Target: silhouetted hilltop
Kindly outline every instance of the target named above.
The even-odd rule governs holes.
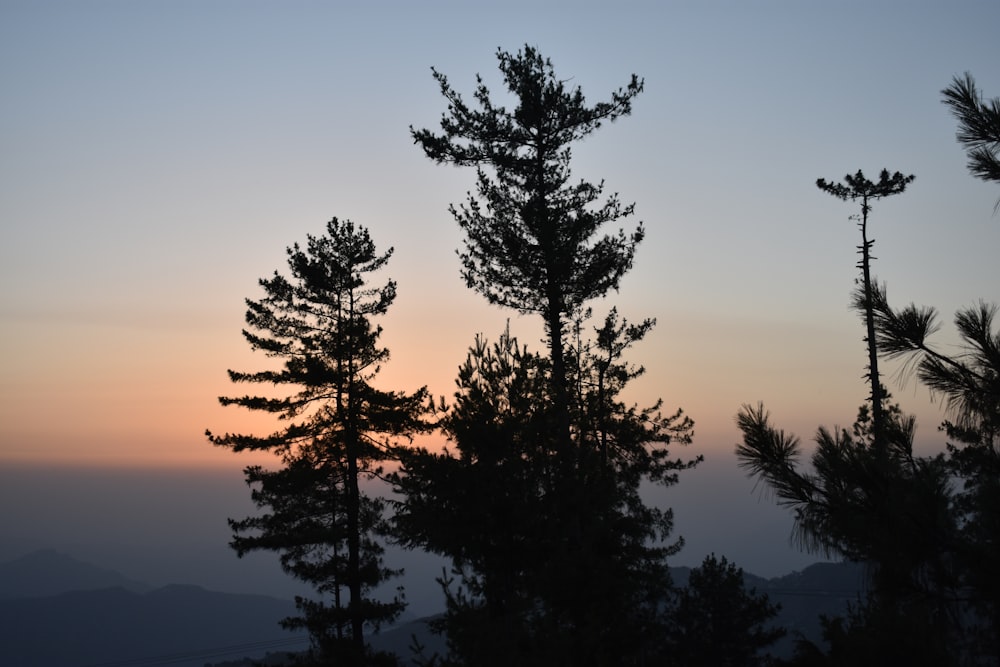
[[[687,566],[669,567],[673,584],[677,587],[682,588],[687,586],[692,568]],[[760,577],[750,573],[744,572],[743,578],[746,589],[756,588],[760,592],[766,592],[765,589],[769,584],[770,580]]]
[[[247,655],[260,657],[269,650],[301,649],[306,641],[280,628],[278,622],[296,611],[291,601],[256,595],[242,595],[212,592],[196,586],[174,585],[152,590],[119,574],[46,549],[0,565],[0,664],[24,667],[53,667],[103,663],[168,664],[183,667],[201,667],[209,661]]]
[[[848,562],[838,563],[816,563],[800,571],[793,572],[787,575],[766,580],[766,588],[760,588],[766,592],[790,590],[808,592],[815,595],[838,596],[850,591],[852,597],[865,587],[865,570],[863,565]]]
[[[269,649],[301,648],[305,643],[279,627],[279,620],[295,612],[293,602],[262,596],[219,593],[192,586],[169,586],[146,593],[137,593],[120,588],[64,593],[56,596],[0,600],[0,663],[30,667],[42,667],[140,660],[149,665],[153,659],[182,667],[200,667],[211,660],[246,655],[261,655]]]
[[[801,637],[817,643],[821,642],[820,614],[831,617],[845,614],[849,603],[856,602],[865,587],[865,566],[857,563],[844,562],[840,563],[818,563],[793,573],[754,584],[758,592],[766,593],[772,602],[782,605],[774,624],[787,629],[788,634],[775,645],[774,653],[782,657],[790,657],[795,641]]]
[[[182,667],[202,667],[208,663],[240,665],[240,658],[299,651],[307,646],[307,638],[281,630],[278,620],[295,613],[293,602],[264,596],[220,593],[189,585],[172,585],[152,590],[113,571],[94,566],[53,551],[40,551],[0,565],[0,663],[30,667],[51,667],[118,662],[125,664],[169,664]],[[788,656],[797,632],[816,642],[819,638],[819,614],[840,615],[864,587],[864,566],[847,563],[818,563],[798,572],[768,580],[746,573],[745,586],[767,594],[783,608],[775,623],[789,629],[789,636],[774,651]],[[444,649],[444,639],[431,634],[425,618],[397,626],[371,638],[373,646],[408,658],[413,635],[428,647],[427,656]],[[691,568],[671,568],[676,586],[686,585]],[[101,588],[100,583],[115,583]]]
[[[152,589],[150,585],[129,579],[120,573],[83,562],[53,550],[46,549],[33,552],[19,558],[0,564],[0,599],[27,597],[44,597],[72,591],[101,589],[118,587],[135,592],[144,592]]]

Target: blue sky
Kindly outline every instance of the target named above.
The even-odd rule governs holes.
[[[201,433],[262,425],[216,405],[215,396],[229,392],[225,370],[257,367],[240,336],[244,298],[256,296],[256,280],[284,264],[284,249],[337,215],[366,225],[380,247],[396,247],[388,272],[400,285],[397,303],[383,325],[393,359],[382,376],[388,385],[450,395],[457,366],[477,332],[495,338],[509,316],[521,339],[539,348],[540,324],[490,307],[463,286],[455,251],[462,239],[446,208],[474,185],[471,172],[432,165],[411,142],[408,128],[434,126],[444,109],[429,67],[445,72],[457,89],[471,92],[478,71],[499,95],[495,52],[534,44],[592,100],[602,99],[636,73],[646,81],[633,113],[575,148],[576,172],[633,202],[648,232],[631,273],[599,311],[615,304],[629,318],[657,317],[658,326],[634,352],[649,371],[632,389],[637,402],[682,406],[696,421],[695,453],[706,454],[708,464],[676,488],[679,526],[702,536],[688,541],[692,554],[714,550],[741,559],[734,544],[756,544],[752,563],[781,570],[767,548],[787,528],[735,469],[733,417],[742,403],[764,401],[778,424],[808,439],[819,424],[848,426],[865,395],[863,328],[847,306],[856,273],[854,208],[817,191],[814,180],[887,168],[917,175],[907,193],[877,204],[872,216],[877,275],[888,282],[891,300],[937,306],[946,343],[954,310],[979,300],[998,301],[1000,220],[993,212],[1000,191],[971,177],[939,90],[968,70],[988,97],[1000,96],[1000,6],[993,2],[685,2],[625,3],[5,1],[0,6],[0,466],[211,466],[237,473],[243,461],[206,443]],[[892,383],[890,387],[905,409],[918,414],[924,451],[939,447],[940,412],[922,388]],[[768,524],[756,535],[733,535],[754,524],[751,515]]]

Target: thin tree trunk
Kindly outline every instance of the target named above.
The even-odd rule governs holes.
[[[350,600],[349,607],[352,629],[352,642],[359,655],[363,654],[365,644],[363,633],[364,619],[361,604],[362,591],[360,569],[360,507],[359,472],[356,454],[356,435],[352,433],[348,438],[348,545],[349,551],[348,560]]]
[[[878,368],[878,356],[874,318],[870,269],[870,248],[873,242],[867,239],[867,218],[870,207],[866,196],[862,204],[862,218],[861,227],[863,243],[860,250],[862,257],[863,284],[865,300],[865,310],[869,359],[869,379],[871,390],[874,449],[878,453],[884,452],[885,447],[884,398]]]
[[[350,594],[349,608],[352,630],[352,643],[359,661],[364,652],[364,622],[362,604],[361,568],[360,547],[360,499],[358,458],[359,438],[357,423],[357,398],[356,393],[354,359],[356,342],[352,335],[355,322],[355,296],[352,290],[349,295],[348,343],[349,348],[347,380],[348,384],[347,401],[347,424],[345,442],[347,465],[348,506],[347,511],[348,547],[348,583]]]

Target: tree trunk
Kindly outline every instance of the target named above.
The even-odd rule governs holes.
[[[869,359],[869,380],[871,387],[873,437],[873,446],[878,454],[885,451],[884,401],[878,368],[878,356],[872,298],[872,290],[870,270],[870,248],[874,241],[868,241],[867,236],[867,218],[870,207],[866,196],[862,204],[862,221],[861,226],[863,243],[861,247],[865,313]]]
[[[355,375],[354,360],[356,342],[351,334],[355,323],[355,292],[349,291],[348,352],[347,386],[347,415],[345,433],[345,445],[348,471],[346,483],[348,488],[347,524],[348,534],[348,585],[350,594],[349,609],[352,631],[352,643],[359,661],[364,653],[364,622],[362,600],[360,543],[360,499],[358,458],[359,448],[357,389],[355,385]]]
[[[364,649],[362,597],[360,554],[360,504],[359,475],[356,452],[356,435],[352,433],[348,437],[348,505],[347,509],[348,539],[348,582],[350,594],[349,611],[352,629],[352,642],[359,656],[363,654]]]

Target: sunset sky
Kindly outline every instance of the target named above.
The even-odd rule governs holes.
[[[187,468],[238,471],[247,460],[207,444],[203,432],[269,428],[267,422],[219,405],[215,397],[232,392],[225,369],[256,370],[262,364],[241,339],[245,297],[259,297],[257,279],[284,267],[284,250],[337,215],[368,227],[379,248],[396,248],[385,275],[398,281],[398,301],[382,323],[392,358],[381,376],[384,387],[452,395],[455,372],[477,332],[495,339],[508,319],[523,342],[540,349],[540,322],[489,306],[459,278],[460,232],[446,209],[474,185],[472,171],[433,165],[411,141],[408,127],[435,127],[446,106],[429,71],[433,65],[470,96],[477,71],[499,96],[495,52],[534,45],[594,103],[638,74],[646,80],[631,116],[606,126],[574,150],[576,173],[633,202],[648,234],[619,293],[594,306],[601,316],[613,304],[632,321],[655,316],[658,326],[632,354],[649,372],[630,390],[633,401],[683,407],[696,423],[695,444],[685,453],[706,455],[707,465],[675,490],[689,501],[678,525],[693,525],[701,508],[723,526],[747,508],[778,516],[734,467],[735,415],[742,403],[763,401],[777,424],[808,441],[819,424],[849,426],[865,396],[863,326],[847,306],[856,271],[857,207],[821,193],[813,183],[862,170],[874,178],[883,167],[917,175],[907,193],[876,204],[871,219],[877,277],[887,281],[891,302],[935,305],[942,317],[941,343],[950,343],[954,310],[982,299],[1000,302],[1000,217],[993,211],[1000,189],[971,178],[940,90],[968,70],[987,97],[1000,96],[1000,3],[982,2],[426,2],[92,1],[1,0],[0,19],[0,469]],[[885,381],[905,410],[918,414],[920,451],[939,449],[941,412],[921,386],[896,384],[890,371]],[[7,527],[24,516],[10,495],[0,501]],[[17,556],[21,545],[7,543],[0,554]],[[718,549],[704,536],[695,550]]]

